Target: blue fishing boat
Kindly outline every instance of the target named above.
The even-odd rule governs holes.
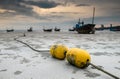
[[[83,20],[82,22],[80,22],[80,18],[77,24],[76,23],[75,29],[78,33],[83,34],[94,34],[95,32],[95,27],[94,29],[95,25],[96,24],[84,24]]]
[[[120,26],[112,26],[112,23],[110,26],[110,31],[120,31]]]
[[[80,18],[77,24],[75,25],[75,29],[78,33],[83,34],[94,34],[95,32],[95,27],[94,29],[95,26],[94,21],[95,9],[94,7],[93,12],[93,16],[92,23],[90,24],[84,24],[84,21],[80,22]]]

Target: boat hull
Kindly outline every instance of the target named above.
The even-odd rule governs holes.
[[[13,29],[9,30],[5,30],[8,32],[13,32],[15,30]]]
[[[95,27],[94,29],[95,25],[96,24],[86,24],[78,28],[75,28],[76,31],[80,34],[94,34],[95,32]]]
[[[44,32],[52,32],[52,29],[43,29]]]
[[[115,27],[110,27],[110,31],[120,31],[120,26],[113,26]]]
[[[54,31],[60,31],[60,29],[54,29]]]

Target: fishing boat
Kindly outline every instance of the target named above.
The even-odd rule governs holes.
[[[79,22],[78,23],[77,25],[76,23],[75,29],[78,33],[83,34],[94,34],[95,32],[95,27],[94,29],[95,25],[96,24],[85,24],[82,22],[83,23]],[[79,19],[79,21],[80,21],[80,20]]]
[[[33,31],[31,26],[27,31],[30,32],[32,32]]]
[[[77,24],[75,25],[75,29],[78,33],[83,34],[94,34],[95,32],[95,27],[94,20],[95,8],[93,10],[93,15],[92,24],[84,24],[84,21],[80,22],[80,18]]]
[[[112,26],[112,23],[110,26],[110,31],[120,31],[120,26]]]
[[[60,31],[60,29],[55,27],[54,31]]]
[[[8,29],[5,31],[9,32],[13,32],[14,30],[15,29],[10,29],[9,31]]]
[[[52,29],[43,29],[44,32],[52,32]]]

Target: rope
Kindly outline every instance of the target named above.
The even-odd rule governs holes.
[[[91,65],[95,68],[103,72],[116,79],[120,79],[120,78],[104,70],[91,63],[88,64]]]
[[[14,40],[17,40],[16,41],[21,43],[27,46],[34,51],[39,52],[49,52],[49,49],[43,50],[39,50],[35,49],[26,43],[22,41],[18,40],[17,39],[18,38],[14,38]]]

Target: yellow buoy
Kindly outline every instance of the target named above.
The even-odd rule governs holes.
[[[80,68],[84,68],[88,66],[88,64],[91,60],[90,56],[88,52],[82,49],[76,48],[72,48],[70,49],[69,49],[66,55],[66,57],[69,63],[76,66]]]
[[[67,47],[61,44],[56,44],[58,45],[52,45],[50,49],[50,54],[55,58],[60,59],[64,59],[66,56],[66,52],[67,54],[68,48]]]

